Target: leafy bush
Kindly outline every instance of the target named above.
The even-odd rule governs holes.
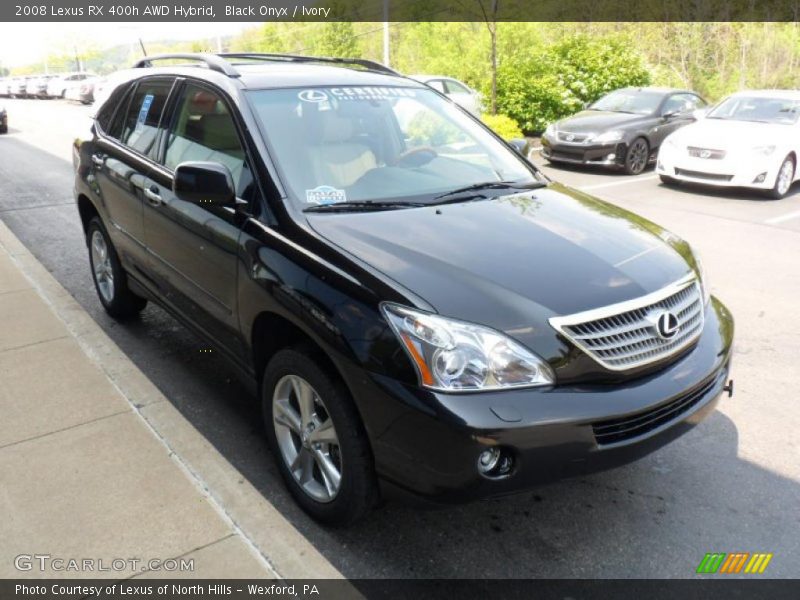
[[[607,93],[620,87],[647,85],[650,81],[650,75],[640,54],[633,49],[634,45],[625,37],[610,35],[598,39],[580,34],[564,38],[540,51],[536,56],[515,56],[502,63],[498,71],[498,110],[518,121],[523,130],[530,133],[543,131],[547,124],[576,112],[587,102],[592,102]]]
[[[482,115],[481,120],[503,139],[507,140],[523,138],[524,136],[517,122],[509,117],[501,114],[495,115],[486,114]]]

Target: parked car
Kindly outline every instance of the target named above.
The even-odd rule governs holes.
[[[8,116],[6,107],[0,103],[0,134],[8,133]]]
[[[10,78],[0,78],[0,97],[9,97],[9,88]]]
[[[47,98],[48,96],[47,90],[50,81],[57,77],[54,75],[44,75],[31,79],[28,83],[26,93],[28,97],[35,98]]]
[[[671,133],[695,120],[695,112],[708,104],[696,93],[688,90],[665,88],[624,88],[607,94],[578,113],[548,126],[542,137],[542,156],[552,163],[571,163],[587,165],[605,165],[623,169],[625,173],[633,175],[639,174],[653,161],[663,140]]]
[[[684,433],[711,413],[728,384],[733,328],[731,313],[709,293],[709,283],[690,244],[643,218],[549,180],[494,133],[428,87],[371,61],[267,55],[195,55],[207,68],[176,65],[156,67],[168,55],[143,59],[117,85],[98,111],[92,130],[74,144],[76,199],[98,297],[108,314],[121,320],[135,317],[152,299],[227,357],[260,400],[272,455],[293,497],[314,519],[345,524],[365,514],[382,493],[418,496],[445,503],[509,494],[545,481],[620,465],[652,451]],[[414,135],[402,130],[397,115],[409,104],[424,116]]]
[[[16,77],[11,80],[9,87],[9,93],[10,97],[15,98],[25,98],[27,91],[27,82],[29,78],[23,77]]]
[[[741,91],[721,101],[696,123],[669,136],[665,142],[658,157],[657,171],[663,183],[672,184],[683,181],[722,187],[743,187],[761,190],[768,196],[775,199],[783,198],[798,178],[797,160],[800,155],[800,92],[784,90]]]
[[[97,76],[79,81],[75,81],[66,89],[65,96],[66,99],[77,101],[83,104],[91,104],[94,100],[94,91],[95,85],[98,81]]]
[[[482,101],[481,94],[464,83],[456,79],[444,76],[430,75],[414,75],[410,77],[425,84],[450,98],[458,104],[476,116],[480,116],[482,109]]]
[[[87,79],[95,77],[94,74],[86,72],[75,72],[62,75],[51,80],[48,85],[47,92],[47,96],[55,98],[64,98],[67,90],[74,85],[78,86]]]

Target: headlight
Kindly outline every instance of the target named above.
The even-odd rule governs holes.
[[[674,139],[670,136],[669,135],[664,142],[664,146],[672,148],[677,148],[678,146]]]
[[[775,145],[763,145],[761,146],[756,146],[752,148],[752,152],[765,156],[769,156],[775,151],[776,147]]]
[[[545,136],[554,138],[556,133],[556,126],[553,122],[553,124],[549,124],[546,128],[544,134]]]
[[[613,142],[620,141],[623,137],[623,132],[617,130],[613,130],[602,133],[590,138],[588,141],[603,143]]]
[[[443,317],[384,302],[382,308],[385,316],[415,365],[421,382],[425,387],[446,391],[479,391],[555,384],[555,377],[549,365],[540,358],[507,336],[486,327]]]
[[[696,273],[700,281],[700,282],[704,305],[707,305],[710,299],[710,286],[705,268],[699,253],[692,247],[692,253],[694,258],[696,269]]]

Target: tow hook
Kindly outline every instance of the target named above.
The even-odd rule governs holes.
[[[734,390],[734,382],[732,378],[722,389],[723,392],[727,392],[729,398],[732,397]]]

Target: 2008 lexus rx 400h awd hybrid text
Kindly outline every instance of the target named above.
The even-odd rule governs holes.
[[[153,56],[120,76],[98,113],[91,134],[74,144],[75,192],[98,296],[110,316],[124,320],[154,300],[228,357],[261,398],[268,439],[283,478],[297,502],[316,519],[330,523],[352,523],[388,491],[448,503],[516,492],[549,480],[623,464],[656,449],[691,428],[712,411],[728,382],[733,329],[731,314],[712,296],[696,255],[684,241],[643,218],[546,179],[535,167],[468,113],[432,89],[371,62],[274,55],[182,55],[202,65],[157,66]]]

